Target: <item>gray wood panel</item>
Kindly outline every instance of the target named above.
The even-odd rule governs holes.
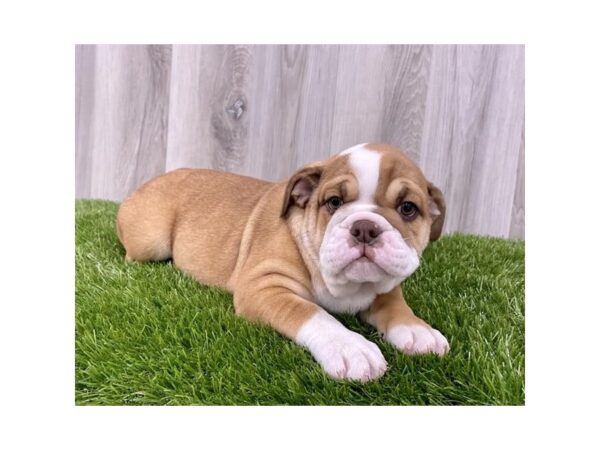
[[[385,75],[382,69],[386,52],[386,46],[375,46],[359,45],[357,46],[342,46],[339,59],[338,72],[335,95],[335,106],[330,154],[334,154],[346,148],[365,142],[380,142],[384,97]]]
[[[94,92],[96,65],[96,47],[92,45],[80,45],[75,47],[75,121],[76,134],[75,151],[76,179],[76,196],[84,198],[91,196],[91,181],[93,166],[94,149],[93,145],[91,125],[94,119]]]
[[[91,104],[81,108],[89,108],[88,117],[80,117],[77,122],[76,153],[80,155],[76,160],[83,168],[76,167],[77,185],[81,184],[83,190],[88,182],[90,187],[85,191],[89,197],[120,200],[140,185],[151,178],[164,172],[168,126],[169,83],[171,62],[171,46],[140,46],[134,45],[120,46],[100,45],[95,48],[94,63],[81,65],[80,77],[86,78],[86,71],[92,71],[88,80],[79,82],[80,86],[93,86],[93,94],[89,100]],[[93,163],[92,170],[84,170],[89,159],[83,157],[83,153],[90,153]],[[85,127],[82,120],[88,120]],[[76,195],[80,195],[77,187]]]
[[[519,238],[524,237],[524,46],[338,45],[177,45],[172,46],[76,46],[76,196],[120,200],[144,181],[164,171],[180,167],[207,167],[274,180],[282,179],[307,162],[323,158],[360,142],[387,142],[403,148],[422,167],[426,175],[444,191],[449,206],[445,230]]]
[[[448,208],[447,220],[444,230],[508,237],[515,193],[518,162],[524,118],[524,56],[522,46],[434,46],[420,157],[420,164],[427,176],[445,192]]]
[[[512,208],[511,223],[509,233],[509,238],[520,239],[524,239],[525,235],[525,152],[525,130],[523,129],[518,163],[517,178],[515,190],[515,194]]]
[[[423,124],[429,74],[431,46],[384,46],[362,45],[361,46],[342,46],[337,83],[334,125],[331,149],[332,154],[356,144],[364,142],[382,142],[395,145],[403,149],[413,160],[418,160]]]
[[[279,180],[287,177],[299,167],[311,161],[327,157],[329,152],[333,114],[338,52],[338,46],[256,46],[252,48],[254,56],[254,77],[252,91],[250,95],[249,153],[243,173],[271,180]]]
[[[247,90],[250,55],[247,46],[206,46],[176,45],[173,49],[173,59],[171,75],[171,96],[169,116],[175,119],[170,122],[167,151],[167,170],[183,167],[203,167],[235,172],[240,170],[247,154]]]
[[[417,163],[419,159],[424,122],[426,101],[430,76],[432,46],[388,46],[384,65],[386,84],[384,95],[381,141],[394,144],[406,152]]]

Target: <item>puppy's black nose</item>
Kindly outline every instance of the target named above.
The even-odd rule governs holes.
[[[378,225],[371,221],[367,220],[359,220],[354,222],[351,228],[350,232],[351,234],[357,242],[362,243],[370,244],[380,235],[382,231]]]

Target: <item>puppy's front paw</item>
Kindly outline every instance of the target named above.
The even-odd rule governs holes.
[[[309,349],[315,358],[327,373],[334,378],[342,380],[356,380],[364,382],[378,378],[384,374],[387,368],[387,363],[379,348],[359,334],[347,329],[331,316],[318,314],[306,323],[298,333],[297,341]]]
[[[411,355],[417,354],[434,353],[441,356],[445,354],[449,351],[449,344],[447,340],[439,331],[428,326],[420,325],[398,325],[394,326],[385,334],[385,338],[404,353]]]
[[[318,350],[314,352],[315,357],[329,375],[337,379],[358,380],[364,382],[378,378],[384,374],[387,368],[387,363],[379,348],[373,343],[356,333],[349,331],[345,335],[339,336],[328,342],[323,342]]]

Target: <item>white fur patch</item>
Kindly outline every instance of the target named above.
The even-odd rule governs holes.
[[[360,335],[347,329],[333,317],[324,311],[320,311],[303,324],[296,336],[296,342],[308,349],[314,357],[328,374],[334,378],[339,379],[358,380],[364,382],[380,377],[387,370],[387,364],[380,350],[377,346]]]
[[[381,153],[367,149],[364,144],[350,148],[340,154],[349,154],[349,161],[354,174],[357,178],[359,191],[359,197],[356,202],[360,204],[376,204],[374,199],[378,184],[381,159]]]
[[[449,351],[449,344],[447,340],[438,330],[421,325],[395,325],[385,334],[384,338],[404,353],[411,355],[416,354],[434,353],[441,356],[445,354]]]
[[[355,314],[361,311],[368,309],[376,297],[376,292],[372,283],[359,283],[346,282],[336,285],[326,285],[321,288],[317,288],[315,292],[315,301],[324,308],[329,311],[337,313],[342,313]],[[386,293],[398,284],[394,284],[393,286],[385,291]],[[331,292],[334,291],[335,295]]]

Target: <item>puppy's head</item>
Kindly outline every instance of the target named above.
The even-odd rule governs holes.
[[[348,287],[371,283],[376,293],[387,292],[413,273],[419,265],[419,257],[428,243],[441,235],[445,212],[445,202],[440,190],[428,182],[418,167],[398,150],[390,146],[365,144],[348,149],[328,160],[309,164],[294,174],[288,183],[282,209],[282,216],[286,217],[295,236],[311,263],[316,265],[329,291],[334,295],[348,292]]]

